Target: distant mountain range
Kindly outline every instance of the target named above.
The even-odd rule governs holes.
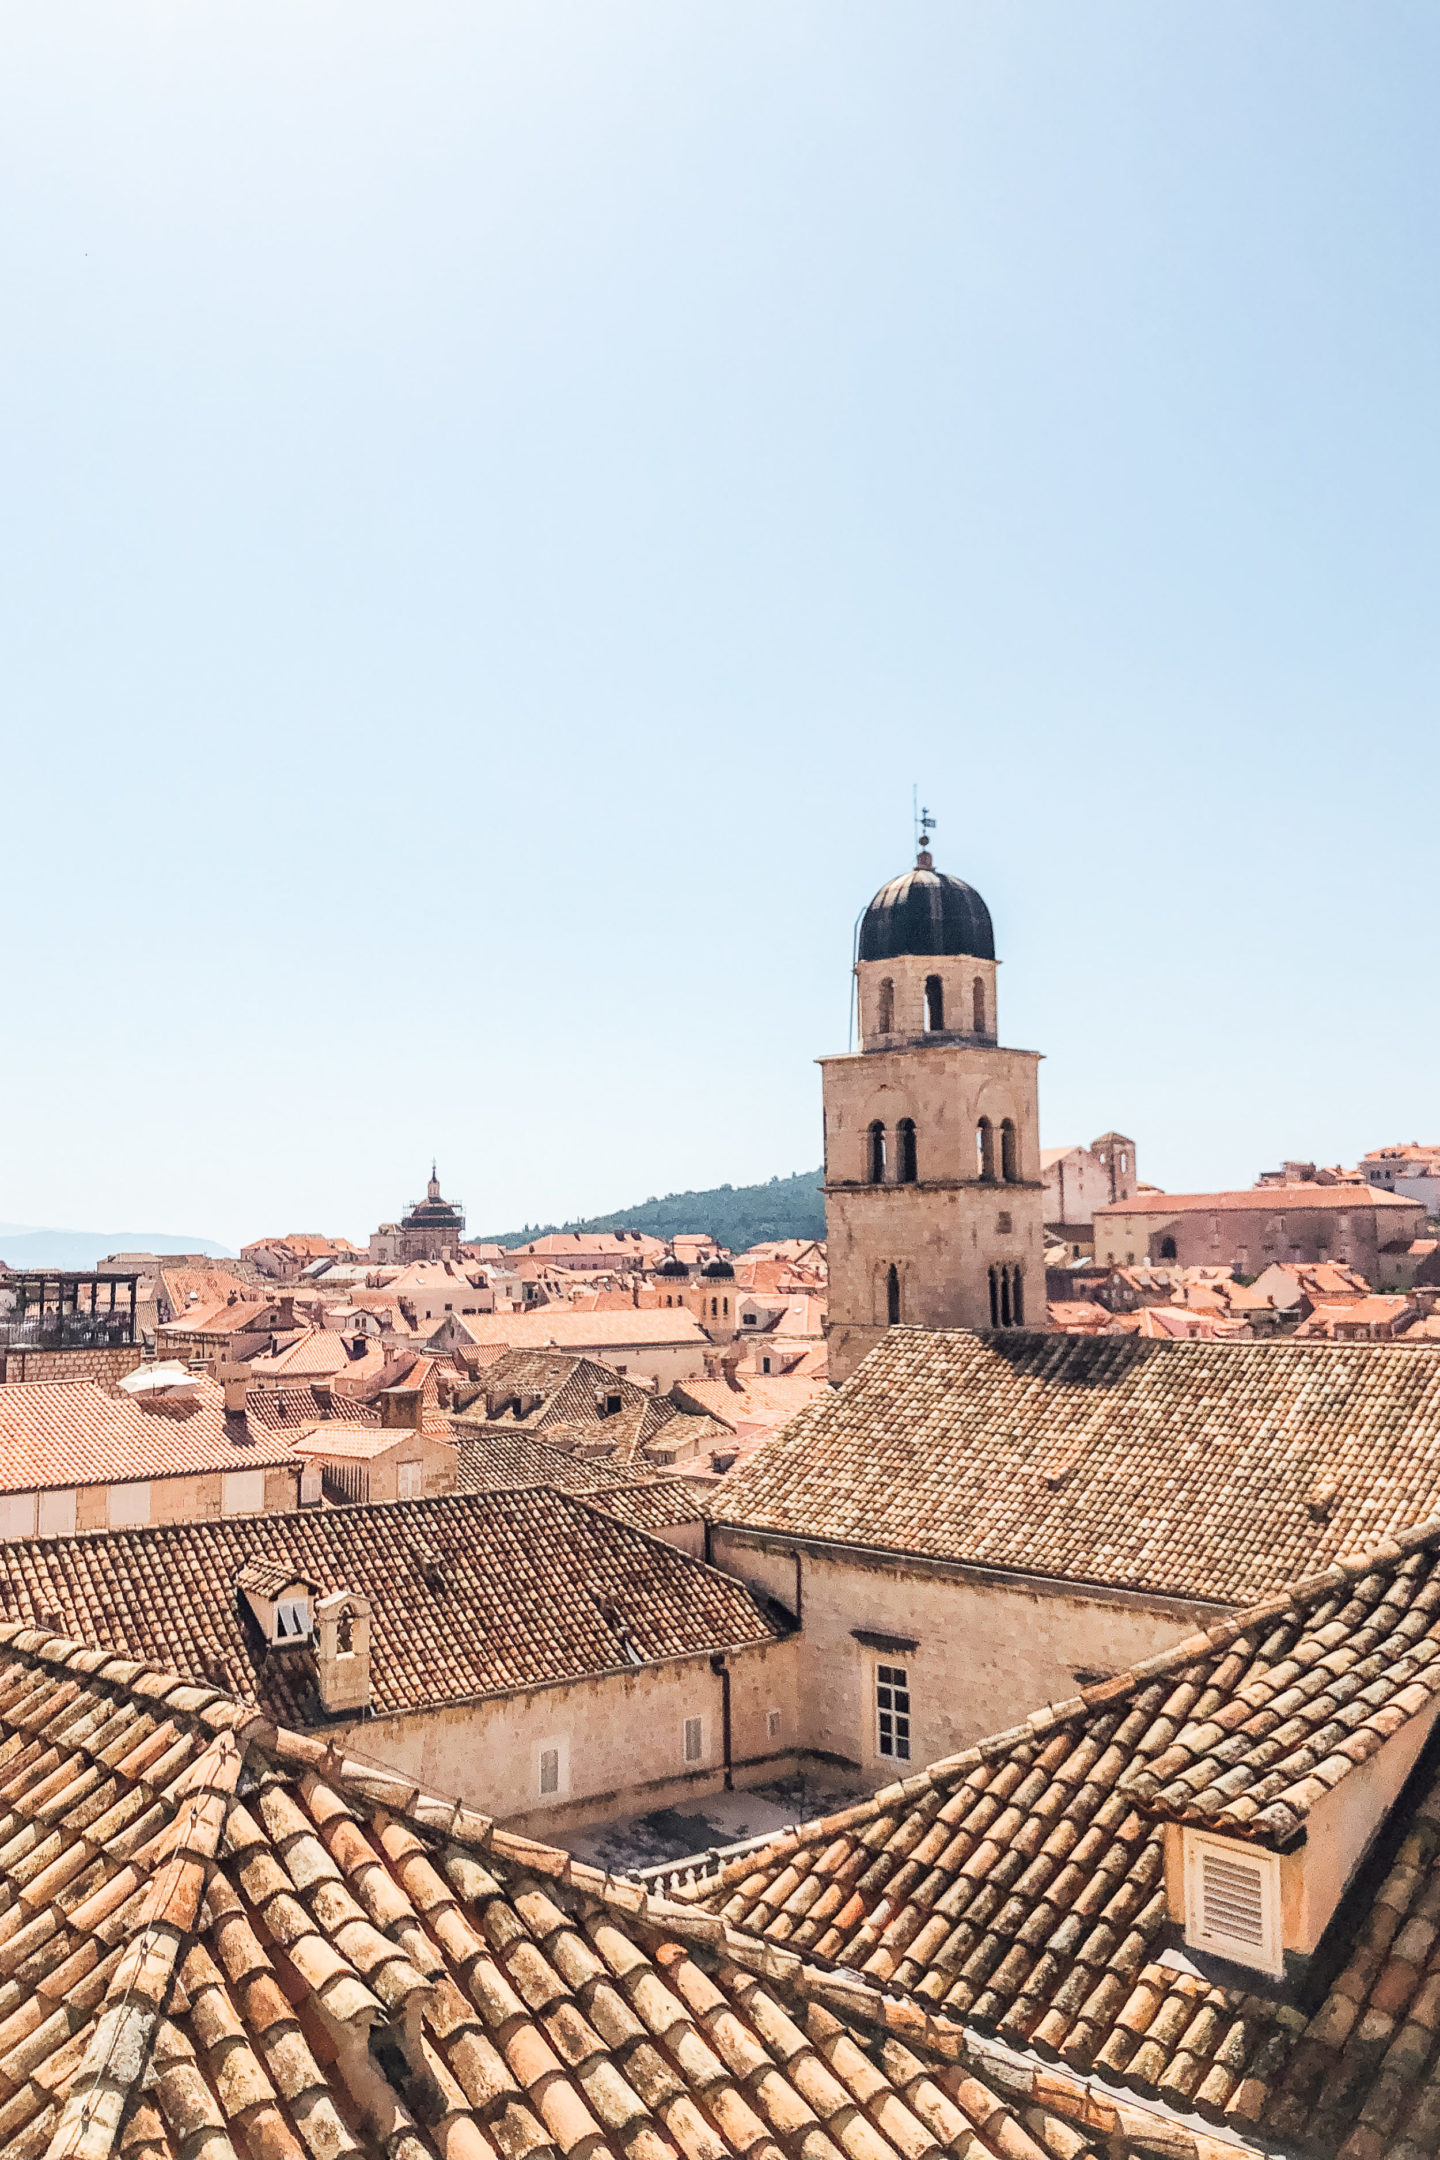
[[[196,1253],[218,1258],[234,1257],[229,1247],[206,1239],[158,1233],[76,1231],[0,1222],[0,1257],[11,1269],[54,1268],[79,1271],[93,1270],[100,1261],[117,1252]]]
[[[824,1239],[825,1218],[820,1169],[737,1189],[728,1184],[710,1190],[675,1193],[602,1217],[530,1226],[504,1233],[486,1233],[477,1241],[515,1246],[554,1232],[615,1232],[633,1230],[666,1240],[683,1231],[707,1233],[732,1251],[741,1251],[756,1243],[797,1237]]]

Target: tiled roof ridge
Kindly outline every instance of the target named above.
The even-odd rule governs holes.
[[[41,1631],[2,1626],[0,1644],[25,1663],[51,1667],[148,1703],[161,1724],[150,1742],[156,1797],[167,1804],[170,1819],[115,1882],[142,1892],[47,2150],[54,2160],[94,2160],[116,2149],[138,2080],[166,2043],[177,1978],[204,1922],[202,1904],[223,1839],[247,1810],[237,1788],[251,1749],[298,1777],[409,1823],[443,1843],[435,1859],[457,1889],[496,1887],[486,1871],[466,1862],[463,1848],[480,1851],[532,1883],[547,1881],[663,1938],[655,1956],[663,1962],[676,1942],[702,1950],[723,1984],[750,1973],[778,1982],[846,2025],[866,2027],[880,2039],[885,2067],[909,2086],[927,2070],[907,2050],[921,2048],[960,2082],[948,2088],[990,2152],[1018,2160],[1092,2149],[1067,2140],[1038,2147],[1025,2135],[1016,2111],[1035,2108],[1182,2160],[1231,2160],[1238,2148],[1088,2083],[1057,2066],[1014,2059],[959,2020],[860,1976],[744,1931],[717,1915],[677,1905],[549,1847],[501,1829],[476,1811],[423,1792],[405,1777],[253,1715],[219,1692]],[[176,1742],[154,1756],[178,1722],[212,1732],[172,1784],[161,1783]],[[114,1885],[98,1893],[113,1908]]]
[[[989,1762],[1005,1758],[1018,1744],[1032,1742],[1093,1708],[1112,1708],[1141,1688],[1227,1649],[1254,1627],[1306,1607],[1380,1569],[1391,1568],[1418,1551],[1440,1544],[1439,1514],[1353,1558],[1339,1558],[1324,1569],[1285,1587],[1108,1680],[1082,1687],[1075,1696],[1037,1709],[1019,1724],[990,1735],[951,1756],[940,1759],[906,1779],[896,1781],[847,1808],[754,1842],[715,1876],[703,1878],[689,1893],[697,1900],[708,1900],[753,1874],[760,1849],[777,1859],[819,1843],[827,1843],[842,1832],[876,1819],[935,1789],[945,1790]]]

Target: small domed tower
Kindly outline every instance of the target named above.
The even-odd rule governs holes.
[[[825,1181],[829,1270],[829,1369],[832,1382],[842,1381],[890,1325],[990,1328],[1045,1325],[1043,1211],[1038,1126],[1037,1053],[999,1047],[993,927],[984,899],[964,881],[936,870],[928,847],[921,846],[914,868],[881,887],[861,918],[856,961],[860,1049],[821,1060],[825,1111]]]
[[[700,1296],[699,1320],[710,1340],[718,1342],[732,1340],[737,1331],[737,1296],[735,1270],[729,1261],[717,1258],[701,1269],[697,1279]]]
[[[652,1280],[663,1307],[686,1307],[689,1303],[690,1268],[676,1257],[670,1257],[654,1270]]]

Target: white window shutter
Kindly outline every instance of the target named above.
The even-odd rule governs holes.
[[[1191,1946],[1278,1976],[1283,1972],[1280,1867],[1279,1856],[1232,1840],[1219,1838],[1186,1827],[1185,1833],[1185,1940]]]

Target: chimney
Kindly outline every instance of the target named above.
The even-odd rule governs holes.
[[[249,1366],[245,1362],[219,1361],[215,1369],[215,1375],[222,1385],[224,1392],[224,1409],[227,1416],[240,1416],[246,1413],[249,1384]]]
[[[417,1388],[393,1388],[383,1391],[380,1396],[382,1429],[402,1428],[420,1431],[423,1421],[423,1389]]]
[[[341,1589],[319,1600],[315,1608],[318,1642],[316,1658],[319,1693],[323,1709],[331,1715],[357,1715],[369,1707],[371,1692],[371,1667],[370,1644],[371,1610],[368,1599]]]
[[[296,1326],[293,1293],[285,1293],[277,1300],[278,1310],[277,1326],[282,1332],[291,1330]]]

